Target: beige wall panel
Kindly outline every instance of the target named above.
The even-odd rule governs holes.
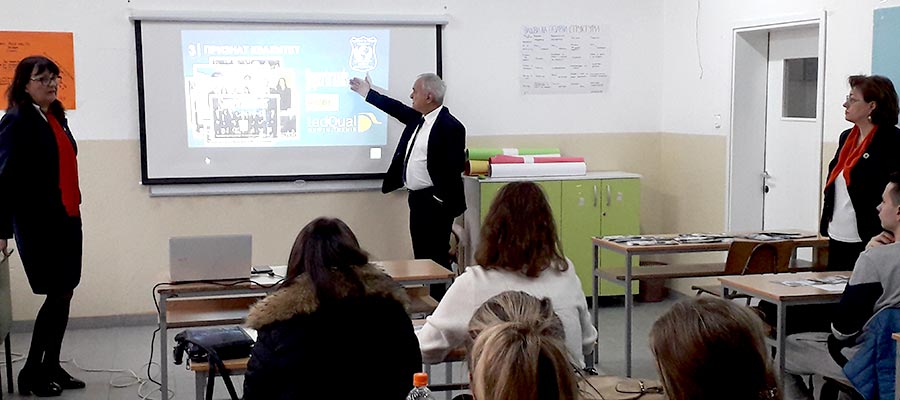
[[[340,217],[349,224],[374,259],[410,258],[412,254],[408,233],[408,212],[405,192],[384,195],[377,191],[367,192],[264,195],[249,195],[151,198],[147,187],[140,185],[140,154],[138,141],[80,141],[79,168],[83,198],[84,246],[83,277],[73,300],[72,317],[152,313],[151,288],[156,283],[168,280],[168,240],[169,236],[235,233],[253,234],[253,264],[285,265],[295,235],[310,220],[323,215]],[[17,257],[13,259],[12,268],[14,319],[32,320],[44,298],[32,294]]]

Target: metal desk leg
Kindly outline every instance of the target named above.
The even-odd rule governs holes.
[[[8,393],[14,393],[14,385],[12,365],[10,336],[8,332],[4,340],[5,352],[6,368],[6,372],[8,384]],[[2,392],[1,388],[0,392]]]
[[[784,372],[785,362],[786,326],[786,305],[782,302],[777,302],[777,316],[776,339],[777,352],[776,369],[777,377],[782,377]]]
[[[199,371],[195,373],[195,396],[196,400],[205,400],[206,385],[207,379],[208,381],[209,372],[201,372]]]
[[[445,383],[449,384],[453,383],[453,362],[446,362],[445,365]],[[452,391],[449,390],[445,392],[445,400],[451,400]]]
[[[167,361],[168,350],[167,343],[167,322],[166,318],[167,310],[166,305],[168,296],[163,294],[159,295],[159,309],[160,315],[158,316],[159,324],[159,331],[160,369],[160,387],[161,399],[168,399],[168,376],[167,372],[168,368]]]
[[[626,310],[625,327],[626,331],[625,346],[625,362],[626,368],[625,372],[627,378],[632,376],[632,310],[633,306],[632,287],[631,283],[632,277],[632,257],[630,254],[626,254],[625,261],[625,306]]]
[[[593,243],[593,254],[592,277],[592,301],[591,305],[592,311],[592,320],[595,330],[599,332],[598,319],[599,313],[598,309],[599,277],[598,267],[599,263],[598,246]],[[589,357],[592,362],[588,365],[588,368],[593,368],[595,363],[599,363],[599,333],[598,335],[598,339],[593,346],[593,355]]]

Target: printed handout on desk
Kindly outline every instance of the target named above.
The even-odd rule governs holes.
[[[629,246],[645,246],[668,245],[678,245],[680,242],[673,240],[649,239],[643,239],[639,240],[626,241],[625,244]]]
[[[721,234],[682,234],[677,236],[665,235],[616,235],[603,237],[603,239],[616,243],[623,244],[630,246],[645,246],[668,245],[707,243],[718,243],[732,239],[732,236]]]
[[[828,277],[809,279],[775,281],[778,283],[791,287],[800,287],[805,286],[814,287],[822,290],[834,292],[842,292],[845,288],[849,280],[849,276],[837,275]]]
[[[760,232],[744,235],[741,237],[752,240],[765,241],[772,241],[789,240],[815,237],[816,234],[790,232]]]
[[[728,239],[732,239],[732,236],[721,234],[680,234],[673,239],[680,243],[716,243],[723,242]]]

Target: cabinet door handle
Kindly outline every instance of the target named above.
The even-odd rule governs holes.
[[[598,188],[596,184],[594,184],[593,187],[594,196],[593,201],[593,206],[596,208],[598,204],[598,196],[599,198]]]
[[[606,189],[607,194],[606,192],[607,197],[606,202],[607,207],[611,206],[611,188],[609,184],[607,184]]]

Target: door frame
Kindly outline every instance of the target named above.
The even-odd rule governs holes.
[[[826,49],[826,12],[813,15],[799,16],[741,24],[732,29],[731,128],[727,136],[726,145],[727,162],[725,218],[727,231],[757,231],[763,227],[763,209],[762,178],[758,171],[762,171],[765,165],[766,103],[767,94],[769,33],[773,31],[801,28],[818,27],[818,74],[816,108],[817,113],[816,128],[820,138],[817,144],[819,178],[821,182],[822,162],[822,140],[824,129],[824,108]],[[747,210],[745,206],[739,207],[748,197],[757,205],[757,211]],[[819,182],[819,204],[822,195]]]

